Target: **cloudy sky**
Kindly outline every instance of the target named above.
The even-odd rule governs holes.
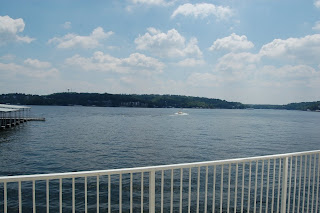
[[[49,94],[57,92],[64,92],[70,89],[75,92],[84,92],[142,94],[176,94],[214,98],[258,104],[284,104],[293,102],[312,101],[320,100],[320,0],[213,0],[201,1],[189,0],[96,0],[92,1],[76,0],[35,1],[35,0],[1,1],[0,14],[0,93],[14,93]]]

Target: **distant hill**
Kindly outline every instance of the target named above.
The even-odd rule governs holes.
[[[292,110],[299,110],[306,111],[308,110],[313,111],[320,110],[320,101],[315,101],[317,102],[310,102],[292,103],[284,105],[246,105],[247,108],[262,109],[275,109]]]
[[[306,102],[296,103],[292,103],[285,105],[285,108],[289,110],[309,110],[313,111],[320,110],[320,101],[315,101],[317,102]]]
[[[153,94],[147,95],[122,94],[96,93],[80,93],[67,92],[63,93],[56,93],[48,95],[33,95],[17,93],[7,94],[0,94],[0,103],[5,103],[27,105],[55,105],[64,106],[73,105],[90,106],[113,107],[134,107],[157,108],[188,108],[231,109],[242,109],[246,108],[263,109],[301,110],[309,110],[313,111],[320,110],[320,101],[312,102],[291,103],[284,105],[266,105],[244,104],[237,102],[229,102],[224,100],[199,97],[176,95],[157,95]]]
[[[244,108],[244,105],[238,102],[230,102],[223,100],[198,97],[175,95],[140,95],[118,94],[110,94],[106,93],[102,94],[98,93],[56,93],[48,95],[31,95],[16,93],[12,94],[4,94],[0,95],[0,103],[4,103],[28,105],[57,105],[66,106],[71,105],[94,106],[117,107],[137,107],[160,108],[207,108],[236,109],[240,109]]]

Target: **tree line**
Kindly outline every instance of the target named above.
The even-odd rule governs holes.
[[[238,102],[229,102],[224,100],[177,95],[160,95],[148,94],[140,95],[130,94],[88,93],[82,93],[66,92],[64,93],[56,93],[48,95],[34,95],[17,93],[5,94],[0,95],[0,103],[18,104],[25,105],[55,105],[64,106],[73,105],[90,106],[113,107],[137,107],[160,108],[212,108],[235,109],[242,109],[246,106]]]
[[[178,95],[168,95],[146,94],[141,95],[131,94],[120,94],[98,93],[86,93],[64,92],[62,93],[57,93],[46,95],[35,95],[19,93],[1,94],[0,97],[0,103],[28,105],[50,105],[67,106],[74,105],[89,106],[112,107],[135,107],[158,108],[198,108],[221,109],[243,109],[247,108],[262,109],[272,109],[295,110],[309,110],[313,111],[320,110],[320,101],[312,102],[291,103],[284,105],[253,105],[243,104],[239,102],[230,102],[225,100],[201,97],[197,97]]]

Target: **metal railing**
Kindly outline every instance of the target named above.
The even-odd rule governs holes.
[[[90,212],[208,212],[273,212],[290,213],[319,212],[319,189],[320,151],[304,152],[246,158],[194,163],[122,169],[34,175],[0,177],[0,212]]]

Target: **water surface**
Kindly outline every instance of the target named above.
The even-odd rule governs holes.
[[[177,109],[114,108],[92,107],[32,106],[32,112],[35,116],[47,118],[45,122],[29,122],[14,128],[0,132],[0,176],[10,175],[94,170],[193,162],[285,153],[320,149],[320,113],[314,112],[271,110],[234,110],[184,109],[183,112],[187,115],[176,115]]]

